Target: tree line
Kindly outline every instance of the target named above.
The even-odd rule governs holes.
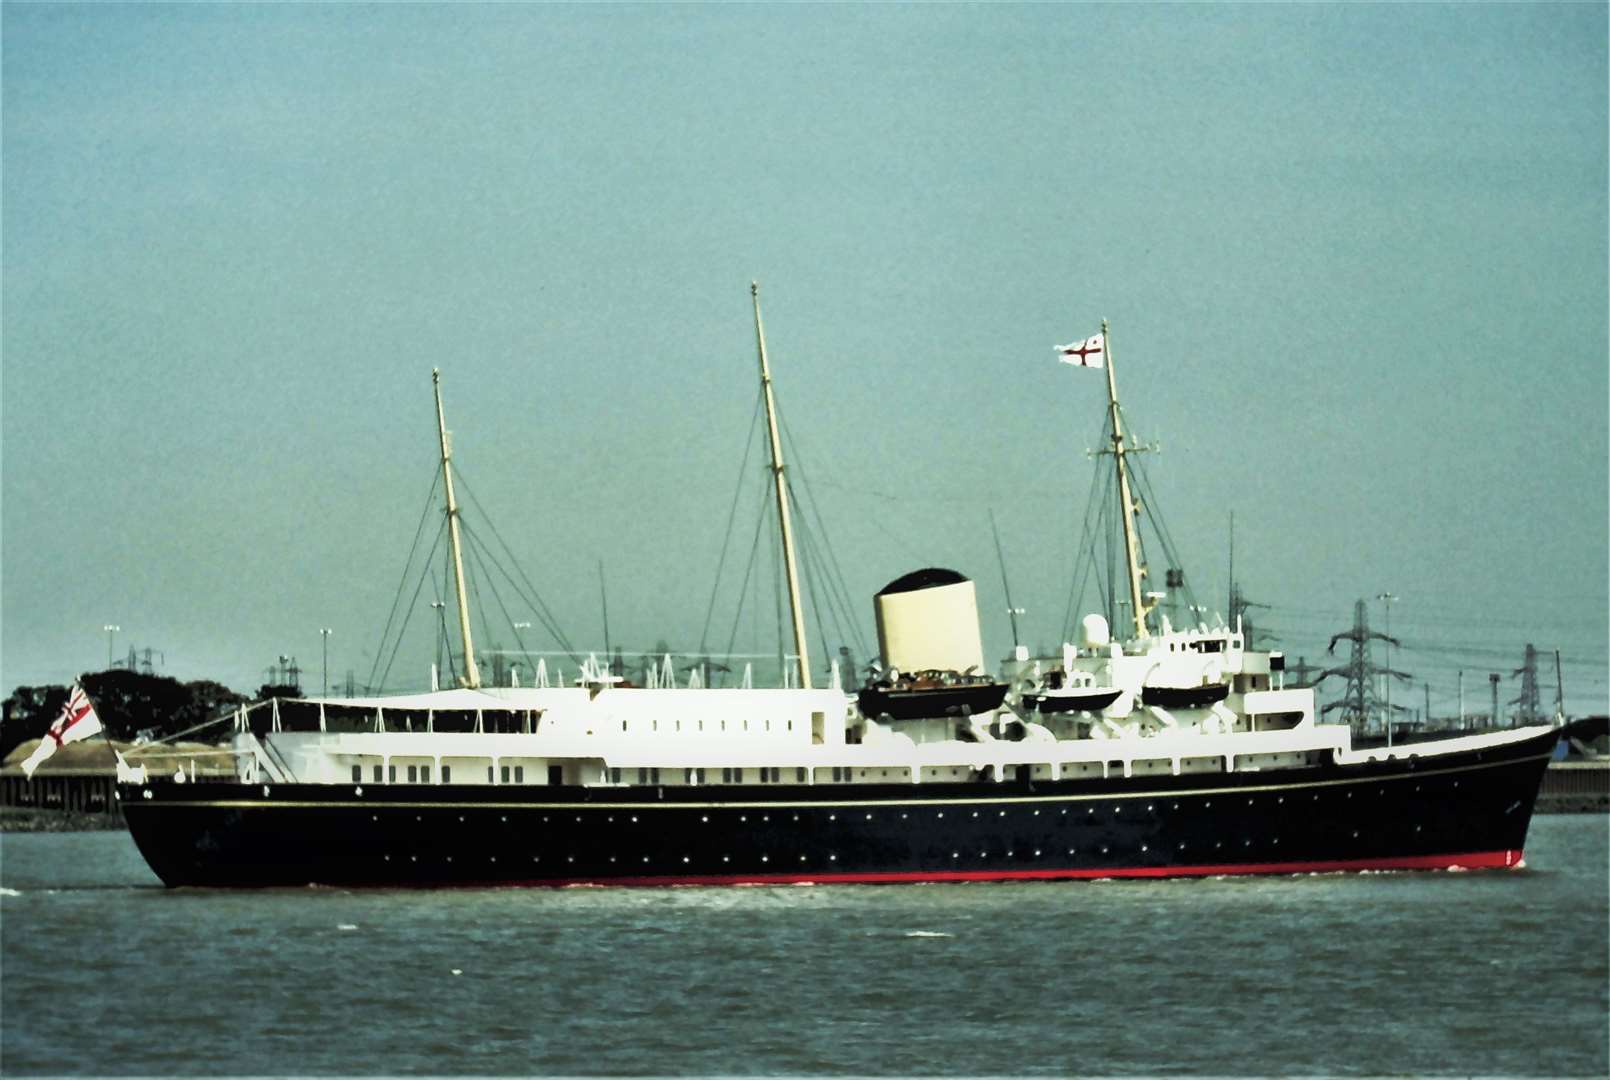
[[[301,696],[295,686],[264,685],[253,700],[211,679],[183,682],[171,677],[117,669],[83,675],[79,682],[95,708],[109,738],[127,742],[143,736],[154,740],[169,737],[225,715],[246,702],[272,696]],[[3,702],[3,716],[0,720],[0,760],[27,740],[41,738],[60,714],[71,687],[62,685],[18,686]],[[200,737],[216,736],[216,732],[200,732]]]

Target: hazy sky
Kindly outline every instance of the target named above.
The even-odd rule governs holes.
[[[987,512],[994,510],[1028,641],[1053,644],[1060,630],[1104,397],[1101,377],[1055,364],[1052,347],[1111,321],[1121,394],[1138,436],[1162,443],[1151,474],[1199,598],[1223,608],[1229,512],[1236,513],[1236,574],[1290,652],[1316,658],[1360,598],[1393,591],[1394,664],[1431,683],[1436,710],[1449,711],[1461,667],[1473,708],[1487,700],[1486,672],[1511,673],[1528,641],[1563,654],[1568,708],[1606,708],[1610,522],[1607,500],[1607,18],[1604,4],[1298,6],[6,6],[3,10],[3,689],[101,667],[112,622],[118,649],[152,646],[170,674],[253,688],[278,653],[297,654],[317,686],[321,627],[331,627],[331,672],[368,674],[436,464],[429,370],[439,365],[459,467],[574,642],[602,645],[597,563],[607,567],[611,640],[633,647],[698,644],[757,391],[748,281],[759,279],[778,392],[868,639],[873,591],[910,568],[937,563],[977,579],[989,654],[1011,645]],[[725,579],[741,572],[754,531],[762,472],[752,457]],[[428,637],[402,655],[394,682],[420,684],[431,656]]]

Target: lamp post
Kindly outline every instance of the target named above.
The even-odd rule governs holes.
[[[328,697],[328,639],[333,630],[327,627],[320,628],[323,650],[323,696]]]
[[[1383,601],[1385,618],[1387,670],[1385,677],[1385,722],[1388,747],[1392,746],[1392,720],[1390,691],[1393,677],[1391,664],[1390,604],[1399,598],[1387,591],[1377,595],[1376,599]]]
[[[107,669],[111,670],[113,661],[113,638],[116,632],[120,631],[120,626],[111,624],[105,624],[102,629],[108,634],[108,656]]]

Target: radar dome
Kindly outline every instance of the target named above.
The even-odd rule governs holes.
[[[1093,613],[1085,615],[1081,621],[1081,644],[1087,648],[1102,648],[1110,644],[1111,639],[1109,626],[1106,620],[1102,615]]]

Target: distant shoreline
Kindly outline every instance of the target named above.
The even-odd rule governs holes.
[[[120,814],[116,815],[67,811],[12,807],[0,807],[0,834],[51,832],[126,831],[127,827]]]

